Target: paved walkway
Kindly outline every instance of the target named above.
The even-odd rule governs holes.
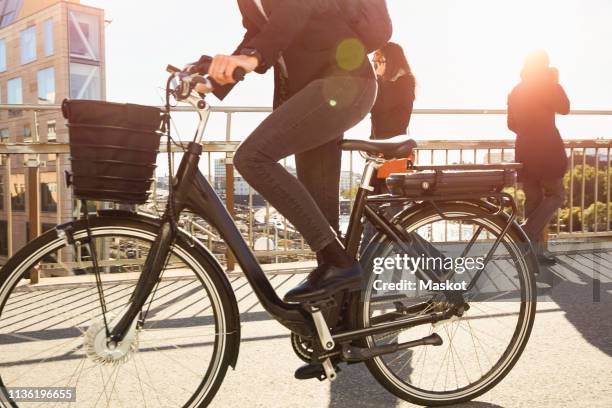
[[[535,325],[527,348],[512,372],[490,392],[463,407],[483,408],[546,407],[597,407],[608,408],[612,406],[612,250],[592,253],[583,249],[579,253],[558,256],[559,264],[551,268],[555,276],[555,287],[540,297]],[[345,366],[335,382],[301,381],[293,379],[293,372],[302,362],[292,355],[287,331],[275,322],[260,319],[263,312],[254,299],[247,296],[240,303],[243,321],[243,341],[237,371],[228,373],[226,380],[213,405],[217,407],[244,406],[270,407],[413,407],[414,405],[398,400],[377,384],[363,365]],[[290,289],[296,281],[279,276],[273,280],[281,292]],[[594,276],[601,281],[594,284]],[[594,295],[598,298],[598,302],[593,302]],[[240,279],[233,284],[240,286]]]
[[[517,365],[499,385],[476,401],[461,406],[486,408],[503,407],[612,407],[612,244],[582,245],[578,247],[565,244],[551,248],[558,251],[558,265],[549,268],[555,279],[552,289],[543,290],[539,300],[537,318],[529,344]],[[229,371],[223,384],[213,403],[214,407],[413,407],[395,398],[374,381],[363,365],[345,366],[335,382],[301,381],[293,379],[293,371],[302,363],[291,351],[288,331],[267,316],[249,287],[245,278],[238,273],[229,275],[239,303],[242,326],[242,343],[236,371]],[[62,329],[62,322],[51,321],[38,313],[41,308],[73,302],[75,312],[71,319],[78,319],[89,314],[95,301],[92,293],[79,295],[80,287],[68,278],[53,281],[62,285],[49,285],[47,278],[35,287],[31,287],[14,303],[12,320],[3,318],[0,330],[2,348],[0,366],[10,366],[10,347],[17,347],[23,341],[35,341],[37,330],[57,326],[53,339],[57,341],[79,335]],[[161,288],[161,302],[171,303],[171,316],[176,317],[176,324],[180,326],[183,316],[210,306],[190,301],[191,287],[178,279]],[[285,270],[270,276],[272,284],[281,295],[303,279],[304,273],[289,273]],[[108,292],[112,297],[128,290],[130,286],[117,281],[109,287]],[[58,361],[57,369],[68,366],[72,356],[66,356],[64,361]],[[19,336],[7,337],[6,333],[18,333]],[[300,270],[307,270],[308,265],[300,265]]]

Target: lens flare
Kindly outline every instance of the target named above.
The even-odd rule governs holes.
[[[336,60],[338,67],[346,71],[352,71],[358,68],[363,64],[367,57],[367,54],[364,46],[357,38],[349,38],[344,40],[337,46],[336,53]]]

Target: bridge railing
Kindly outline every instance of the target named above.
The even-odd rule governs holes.
[[[313,257],[305,242],[284,217],[276,214],[273,208],[235,174],[232,159],[239,142],[233,139],[233,119],[237,114],[248,113],[268,114],[272,109],[264,107],[212,107],[213,115],[225,115],[225,140],[203,143],[202,171],[212,184],[218,189],[256,255],[271,262],[289,259],[302,259]],[[567,197],[566,204],[552,220],[549,232],[551,237],[564,238],[581,238],[612,236],[611,179],[612,140],[608,139],[564,140],[570,164],[565,180]],[[4,175],[4,186],[10,185],[12,171],[16,167],[10,161],[17,155],[26,155],[24,162],[30,177],[40,181],[41,157],[48,157],[47,174],[49,168],[54,169],[57,188],[56,199],[55,223],[65,222],[74,206],[70,193],[62,194],[63,171],[68,165],[69,146],[65,143],[40,142],[38,136],[38,114],[61,109],[58,105],[0,105],[0,110],[32,112],[35,126],[33,142],[29,143],[0,143],[0,155],[4,156],[1,162],[0,174]],[[418,140],[417,164],[443,164],[492,163],[514,160],[514,140]],[[357,152],[348,152],[348,171],[343,172],[343,195],[347,204],[342,211],[345,218],[350,206],[350,199],[358,183],[363,162]],[[23,214],[25,205],[15,209],[14,193],[18,187],[11,185],[2,200],[6,234],[5,255],[9,256],[18,249],[13,244],[12,221],[16,212]],[[218,253],[223,254],[222,241],[203,221],[187,215],[182,224]],[[469,109],[416,109],[414,115],[504,115],[505,110]],[[165,184],[163,177],[153,182],[151,200],[141,210],[152,212],[161,211],[165,201]],[[40,203],[40,184],[24,183],[19,194]],[[523,214],[524,197],[519,184],[511,189]],[[582,110],[570,113],[574,115],[612,115],[612,111]],[[28,211],[28,224],[41,223],[41,215]],[[173,162],[177,163],[182,152],[180,146],[173,146]],[[190,108],[177,106],[176,112],[190,112]],[[230,256],[226,259],[229,270],[234,267]],[[50,220],[47,213],[47,227]]]

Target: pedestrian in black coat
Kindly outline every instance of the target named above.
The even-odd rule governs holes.
[[[521,82],[513,89],[508,98],[508,127],[517,134],[516,143],[516,160],[524,165],[520,176],[526,196],[526,221],[524,229],[536,248],[541,262],[548,264],[554,263],[554,259],[545,254],[542,243],[543,232],[554,213],[564,202],[563,177],[567,169],[567,159],[563,142],[555,122],[555,114],[568,114],[570,110],[570,103],[564,90],[559,83],[557,69],[550,67],[548,55],[543,51],[536,51],[529,55],[521,73]]]

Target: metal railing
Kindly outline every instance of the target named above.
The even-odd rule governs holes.
[[[550,235],[561,238],[579,238],[603,236],[612,236],[611,221],[611,161],[612,139],[592,139],[588,140],[565,140],[565,146],[569,155],[570,167],[566,178],[569,209],[561,209],[552,223]],[[266,240],[266,249],[255,250],[257,256],[270,258],[305,257],[311,255],[303,239],[291,227],[287,220],[281,217],[281,226],[270,222],[272,209],[267,203],[261,208],[265,213],[263,227],[259,226],[260,231],[256,231],[255,208],[253,191],[250,187],[246,205],[234,205],[234,170],[232,162],[233,154],[239,143],[232,139],[232,118],[238,113],[270,113],[272,108],[262,107],[213,107],[211,112],[225,115],[225,141],[204,143],[203,163],[207,165],[205,173],[211,183],[216,182],[212,171],[214,155],[220,155],[225,165],[225,198],[231,212],[243,228],[243,232],[251,247],[255,249],[256,232],[265,237],[275,236],[275,241]],[[514,160],[514,140],[418,140],[417,163],[422,165],[431,164],[491,163]],[[67,157],[69,146],[64,143],[33,142],[0,144],[0,155],[8,155],[4,168],[10,179],[11,165],[10,156],[56,154],[57,184],[63,182],[60,170]],[[416,109],[414,115],[504,115],[506,110],[476,109]],[[38,141],[38,113],[46,111],[59,111],[60,105],[0,105],[0,110],[21,110],[34,112],[35,127],[33,140]],[[184,225],[202,238],[211,248],[219,238],[201,221],[189,218]],[[355,152],[350,152],[348,160],[349,170],[349,191],[356,187],[356,180],[360,174]],[[11,220],[12,216],[11,199],[6,200],[5,212],[8,226],[8,256],[13,253]],[[149,211],[159,208],[163,197],[155,181]],[[579,110],[570,112],[574,115],[612,115],[612,111],[598,110]],[[62,209],[71,208],[72,203],[61,203],[62,196],[57,194],[57,222],[61,222]],[[522,199],[519,190],[517,185],[512,192],[522,208]],[[176,112],[189,112],[193,110],[188,107],[175,107]],[[173,146],[173,157],[182,152],[180,146]],[[232,259],[227,257],[228,269],[233,269]]]

